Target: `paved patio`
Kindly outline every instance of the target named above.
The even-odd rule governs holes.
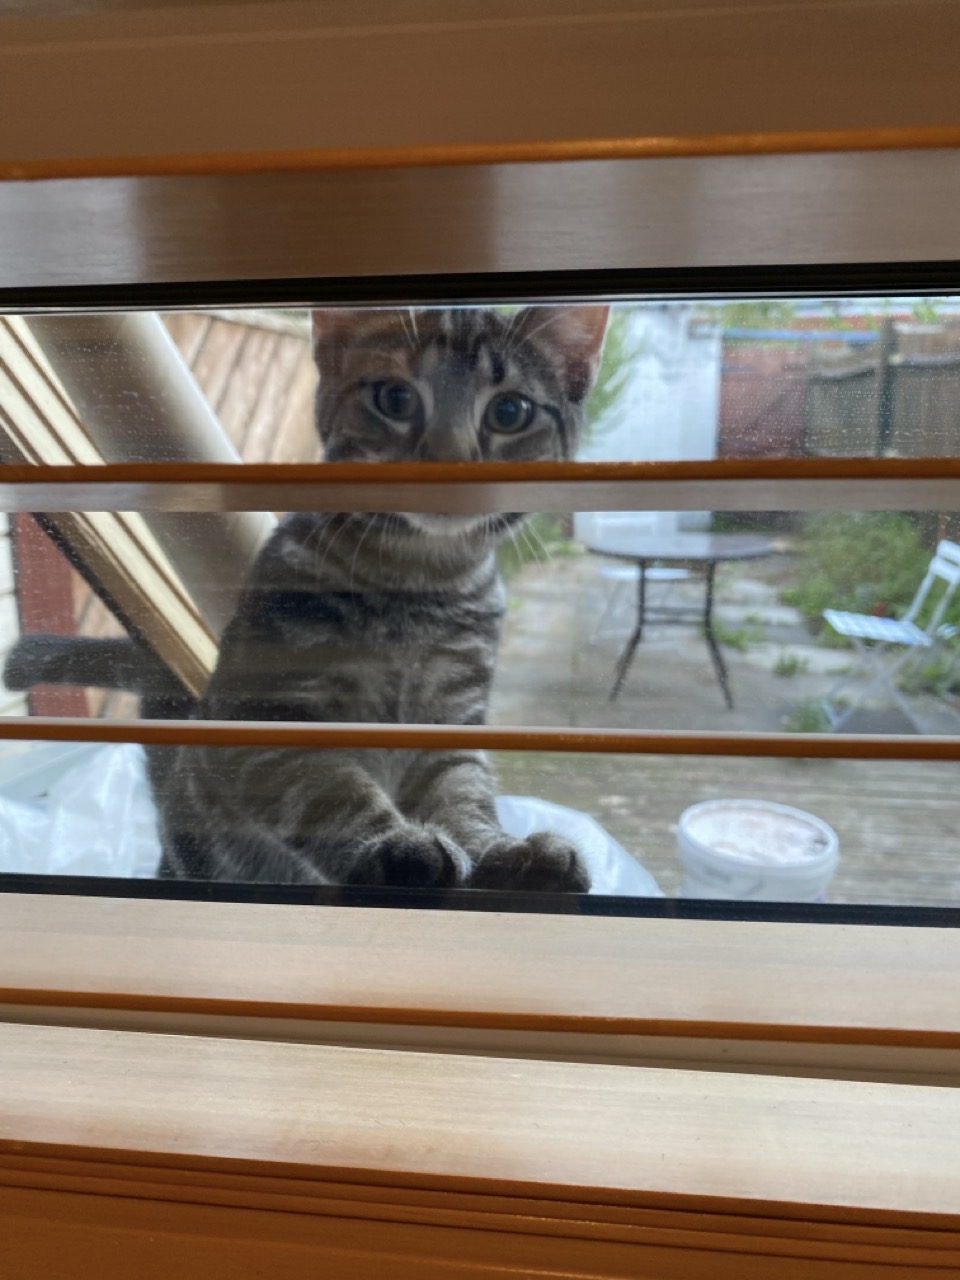
[[[790,571],[786,554],[749,567],[730,568],[719,575],[715,617],[745,648],[724,645],[736,706],[726,708],[697,627],[650,627],[616,703],[608,701],[614,666],[625,633],[590,641],[608,591],[595,556],[570,555],[523,567],[510,581],[508,613],[491,715],[494,723],[656,729],[769,731],[787,728],[833,684],[852,657],[849,652],[815,645],[797,612],[778,603],[779,584]],[[841,864],[830,894],[831,901],[941,905],[960,903],[960,766],[953,764],[800,760],[546,755],[501,752],[497,762],[504,792],[537,795],[590,812],[650,870],[667,894],[677,893],[682,875],[676,851],[676,825],[684,808],[703,799],[740,795],[776,800],[820,815],[839,832]],[[850,731],[912,732],[912,727],[897,710],[878,706],[850,718]],[[927,695],[913,701],[930,732],[960,733],[960,713]],[[675,584],[671,603],[698,600],[699,582]],[[621,626],[630,626],[632,598],[629,589],[622,596]]]

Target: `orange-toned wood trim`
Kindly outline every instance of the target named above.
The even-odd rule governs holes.
[[[0,180],[26,180],[353,170],[389,168],[438,167],[713,156],[770,155],[854,151],[898,151],[960,147],[960,124],[662,136],[620,137],[382,147],[308,149],[269,151],[7,159],[0,161]]]
[[[930,1247],[895,1255],[838,1242],[833,1224],[824,1227],[822,1245],[788,1250],[747,1240],[743,1250],[730,1238],[654,1239],[645,1232],[629,1243],[596,1237],[575,1238],[568,1232],[556,1239],[542,1219],[527,1236],[514,1218],[461,1225],[432,1210],[420,1213],[413,1223],[375,1215],[362,1218],[348,1211],[303,1213],[271,1212],[209,1197],[212,1203],[165,1202],[161,1199],[10,1187],[5,1191],[5,1259],[16,1277],[56,1276],[58,1280],[127,1280],[134,1275],[156,1280],[174,1275],[187,1278],[228,1274],[234,1280],[312,1280],[319,1275],[364,1280],[450,1280],[531,1280],[588,1275],[594,1280],[622,1280],[628,1276],[669,1276],[673,1280],[768,1280],[772,1265],[784,1280],[807,1280],[814,1266],[818,1280],[862,1280],[867,1265],[870,1280],[942,1280],[952,1254],[941,1252],[931,1235]]]
[[[538,1221],[558,1234],[570,1223],[571,1234],[596,1228],[598,1239],[606,1229],[641,1227],[679,1232],[716,1232],[717,1236],[751,1235],[759,1249],[774,1236],[799,1243],[823,1238],[827,1222],[826,1211],[818,1222],[790,1205],[770,1206],[759,1200],[749,1205],[750,1214],[693,1204],[693,1197],[664,1197],[656,1208],[642,1196],[619,1196],[616,1203],[606,1203],[604,1193],[584,1188],[576,1199],[569,1189],[551,1184],[536,1195],[482,1193],[472,1179],[451,1179],[440,1189],[431,1179],[381,1171],[376,1182],[364,1182],[340,1169],[332,1179],[326,1167],[288,1168],[278,1164],[267,1175],[246,1171],[242,1161],[183,1156],[164,1158],[160,1153],[128,1152],[67,1153],[56,1144],[32,1143],[28,1153],[0,1149],[0,1184],[118,1194],[128,1185],[130,1194],[202,1203],[211,1191],[230,1189],[239,1205],[282,1208],[294,1212],[309,1212],[313,1206],[340,1207],[362,1217],[381,1212],[412,1217],[422,1210],[442,1212],[452,1226],[462,1214],[493,1223],[497,1217],[509,1215],[518,1230],[537,1231]],[[924,1231],[940,1227],[945,1250],[960,1242],[950,1220],[928,1215],[891,1215],[839,1207],[830,1212],[829,1223],[839,1238],[907,1250],[931,1243]]]
[[[852,458],[728,459],[666,462],[438,463],[299,463],[275,464],[143,463],[48,466],[22,464],[0,465],[0,508],[11,510],[387,510],[431,510],[444,501],[463,511],[546,510],[639,509],[710,505],[715,509],[868,509],[889,507],[944,510],[960,500],[960,458]]]
[[[943,735],[883,735],[702,732],[661,731],[644,733],[625,730],[444,725],[193,720],[100,720],[40,717],[4,717],[0,719],[0,740],[35,741],[76,741],[225,747],[248,746],[306,749],[341,748],[399,748],[437,750],[470,748],[575,753],[690,755],[744,757],[778,756],[788,758],[884,760],[960,760],[960,737]]]
[[[960,1046],[960,930],[624,918],[310,906],[0,894],[0,1004],[51,1012],[50,1021],[66,1021],[70,1010],[99,1010],[108,1026],[111,1011],[401,1027],[448,1028],[820,1045],[854,1045],[957,1050]]]
[[[156,1280],[226,1275],[235,1280],[314,1280],[318,1275],[363,1280],[508,1280],[589,1276],[593,1280],[622,1280],[626,1277],[668,1277],[672,1280],[768,1280],[773,1272],[787,1280],[933,1280],[952,1274],[953,1254],[942,1249],[933,1232],[926,1243],[902,1254],[840,1239],[833,1225],[824,1225],[818,1242],[789,1248],[770,1242],[704,1233],[695,1237],[638,1231],[631,1243],[595,1238],[553,1238],[547,1223],[532,1223],[529,1236],[511,1220],[459,1225],[428,1212],[412,1223],[372,1217],[357,1221],[352,1214],[291,1217],[217,1203],[201,1205],[12,1189],[7,1194],[11,1217],[3,1223],[14,1276],[56,1276],[58,1280],[128,1280],[134,1275]]]
[[[645,481],[883,480],[888,481],[960,479],[960,457],[881,458],[867,457],[803,457],[799,458],[729,458],[698,460],[597,462],[395,462],[243,463],[159,462],[51,465],[29,464],[0,464],[0,486],[25,486],[45,484],[202,484],[219,485],[270,484],[279,487],[302,484],[347,485],[419,485],[424,487],[498,484]]]
[[[660,1210],[679,1209],[757,1218],[773,1236],[777,1219],[937,1228],[954,1234],[960,1226],[960,1169],[954,1155],[960,1123],[960,1091],[908,1086],[419,1054],[6,1024],[0,1028],[5,1087],[0,1097],[2,1156],[65,1158],[209,1173],[218,1167],[259,1178],[290,1176],[383,1189],[397,1183],[408,1188]]]
[[[562,1014],[489,1012],[372,1005],[348,1005],[162,996],[122,990],[99,993],[0,986],[0,1006],[6,1006],[8,1021],[29,1024],[77,1025],[68,1012],[97,1010],[102,1014],[96,1025],[112,1026],[111,1013],[134,1013],[180,1018],[230,1018],[235,1026],[231,1034],[245,1035],[245,1020],[268,1020],[277,1024],[300,1023],[358,1025],[398,1028],[469,1029],[485,1032],[519,1032],[518,1054],[502,1049],[492,1056],[563,1060],[570,1056],[562,1050],[529,1054],[522,1033],[545,1033],[613,1038],[629,1037],[670,1038],[706,1044],[723,1039],[725,1048],[734,1042],[791,1045],[878,1047],[893,1049],[952,1050],[960,1049],[960,1032],[940,1032],[881,1027],[837,1027],[814,1023],[789,1026],[699,1019],[589,1018]],[[787,1053],[775,1062],[773,1074],[832,1077],[830,1066],[796,1072]],[[50,1018],[17,1019],[11,1011],[17,1008],[52,1011]],[[178,1022],[176,1034],[196,1034],[204,1028]],[[310,1039],[277,1032],[276,1038],[295,1041]],[[838,1052],[831,1063],[834,1069],[843,1067],[843,1057]],[[861,1069],[867,1080],[877,1073],[868,1067]],[[861,1072],[838,1070],[836,1074],[856,1077]],[[956,1073],[945,1065],[944,1072],[953,1082]],[[719,1053],[709,1069],[723,1065]],[[897,1074],[897,1061],[891,1060],[890,1073]],[[593,1056],[604,1058],[598,1043]],[[150,1032],[170,1029],[149,1027]]]

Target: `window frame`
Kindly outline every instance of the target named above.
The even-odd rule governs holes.
[[[645,160],[610,159],[297,174],[105,179],[0,185],[0,205],[20,231],[20,254],[0,261],[0,307],[52,306],[68,292],[76,303],[171,305],[205,280],[225,303],[244,295],[243,279],[254,273],[264,292],[307,275],[327,278],[329,296],[342,298],[366,278],[371,299],[403,295],[413,265],[442,291],[451,275],[477,280],[483,272],[578,270],[602,292],[626,272],[648,270],[651,287],[686,290],[694,268],[718,291],[737,274],[746,292],[782,261],[788,245],[793,275],[813,291],[840,264],[858,265],[861,291],[878,279],[952,276],[960,259],[960,228],[946,215],[960,193],[960,153],[907,150]],[[393,972],[410,983],[406,998],[386,1007],[369,971],[348,1002],[343,991],[321,1002],[281,983],[238,1010],[215,983],[206,993],[183,983],[209,963],[210,943],[192,926],[168,935],[169,905],[112,899],[30,901],[10,894],[0,904],[30,936],[30,943],[6,961],[5,1017],[62,1025],[78,1033],[85,1017],[101,1035],[124,1026],[210,1038],[221,1033],[283,1041],[297,1023],[502,1032],[493,1053],[507,1083],[510,1053],[549,1057],[535,1033],[586,1034],[606,1041],[551,1046],[589,1102],[594,1078],[575,1055],[616,1058],[617,1037],[641,1037],[635,1058],[651,1070],[651,1039],[670,1044],[672,1066],[746,1064],[728,1044],[769,1046],[773,1071],[797,1076],[812,1065],[800,1049],[825,1046],[811,1073],[827,1076],[922,1073],[938,1083],[954,1082],[960,1032],[950,999],[960,958],[960,934],[947,929],[813,926],[724,925],[728,942],[718,948],[713,924],[680,920],[615,922],[615,984],[607,962],[567,955],[561,935],[573,925],[564,917],[511,917],[517,938],[527,924],[523,1000],[482,995],[482,984],[436,999],[433,974],[445,972],[453,949],[469,936],[481,969],[503,956],[503,929],[495,917],[422,913],[417,920],[417,952]],[[286,928],[267,908],[203,905],[210,930],[252,929],[237,976],[262,981]],[[638,941],[701,957],[672,992],[690,1002],[683,1017],[670,1016],[663,992],[629,986]],[[893,1208],[856,1202],[870,1176],[849,1190],[857,1237],[844,1256],[852,1266],[894,1225]],[[44,1171],[20,1178],[25,1197],[39,1185],[69,1201],[90,1166],[57,1169],[64,1152],[36,1148]],[[157,987],[121,988],[120,944],[156,961]],[[896,1226],[921,1231],[924,1249],[956,1228],[956,1216],[919,1213]],[[836,1214],[811,1200],[780,1203],[781,1222],[805,1215],[828,1234]],[[912,988],[891,982],[883,963],[893,954],[905,964],[934,957]],[[775,1008],[784,966],[800,976],[802,996],[787,1019]],[[586,1010],[565,1003],[564,975],[586,985],[601,1003]],[[890,1159],[907,1150],[894,1117],[875,1115]],[[355,955],[377,931],[370,912],[348,916]],[[242,211],[240,232],[225,247],[220,242],[223,202]],[[717,223],[706,228],[690,215],[712,194],[724,201]],[[595,179],[610,197],[609,212],[592,221],[587,192]],[[396,210],[376,212],[384,184],[405,194],[401,227]],[[803,962],[812,947],[841,957],[828,984],[822,966]],[[766,937],[772,983],[757,985],[755,970],[760,936]],[[758,1218],[734,1226],[728,1254],[745,1250]],[[386,1038],[386,1065],[418,1044],[412,1029],[408,1041]],[[518,218],[503,220],[503,196],[527,190]],[[873,1011],[866,1026],[850,1013],[825,1016],[862,1001]],[[678,1220],[663,1218],[657,1240],[669,1249]],[[436,208],[429,235],[416,222],[425,200]],[[698,1192],[683,1207],[702,1213],[718,1205]],[[283,218],[292,213],[298,233],[273,243]],[[111,210],[111,222],[78,216],[78,206]],[[697,1274],[703,1258],[686,1241],[688,1273]],[[429,1045],[433,1051],[463,1052],[449,1035]],[[777,1112],[753,1113],[758,1138]],[[120,1162],[127,1170],[147,1155],[141,1145]],[[435,1202],[423,1215],[432,1230],[443,1218]],[[516,1184],[498,1187],[519,1214]],[[818,1085],[798,1094],[816,1112]],[[312,909],[310,928],[334,918]],[[468,205],[472,222],[452,233]],[[689,1074],[689,1088],[706,1088],[700,1075]],[[459,1185],[449,1179],[434,1190],[449,1194]],[[927,1086],[924,1099],[935,1108],[938,1091]],[[392,263],[393,281],[380,279],[385,261]],[[151,1041],[162,1062],[167,1040]],[[343,220],[353,210],[360,220],[345,230]],[[748,1275],[739,1252],[733,1274]],[[916,1150],[905,1176],[923,1163]],[[604,1212],[621,1203],[610,1190]],[[717,1011],[718,990],[731,1001]],[[638,198],[645,217],[633,220]]]

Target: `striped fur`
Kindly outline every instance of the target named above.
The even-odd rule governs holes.
[[[422,514],[295,514],[285,518],[261,554],[222,642],[217,668],[196,713],[201,718],[480,724],[485,717],[504,606],[494,547],[523,517]],[[584,890],[588,880],[573,845],[547,833],[519,841],[506,836],[495,821],[495,781],[485,755],[475,751],[310,751],[243,748],[166,748],[152,752],[151,767],[165,850],[161,875],[204,879],[411,886],[448,885]],[[606,317],[603,307],[543,307],[506,317],[493,310],[329,310],[315,314],[315,351],[320,374],[316,419],[327,459],[542,459],[571,457],[580,431],[584,400],[598,365]]]

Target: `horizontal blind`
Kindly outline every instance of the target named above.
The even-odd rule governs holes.
[[[212,511],[261,510],[392,510],[482,512],[522,509],[557,512],[584,510],[695,510],[708,504],[714,510],[960,510],[960,458],[818,457],[647,462],[212,464],[179,462],[61,466],[0,465],[0,510],[117,510]],[[11,717],[0,719],[0,740],[127,742],[169,745],[443,749],[465,747],[524,751],[839,759],[952,761],[960,759],[960,738],[948,736],[695,732],[440,725],[164,720],[94,721],[86,719]]]
[[[262,464],[136,463],[60,466],[0,465],[0,510],[117,511],[131,510],[194,511],[285,510],[346,511],[450,511],[473,513],[519,510],[550,512],[605,510],[742,510],[792,511],[960,509],[960,458],[921,458],[819,457],[638,462],[406,463],[278,463]]]
[[[184,745],[222,747],[250,746],[286,748],[408,748],[430,750],[481,747],[485,749],[574,753],[693,755],[744,757],[779,756],[793,758],[888,760],[960,760],[960,738],[944,735],[884,735],[693,732],[642,732],[587,729],[327,722],[286,722],[243,720],[154,720],[100,721],[81,718],[9,717],[0,719],[0,739]]]

